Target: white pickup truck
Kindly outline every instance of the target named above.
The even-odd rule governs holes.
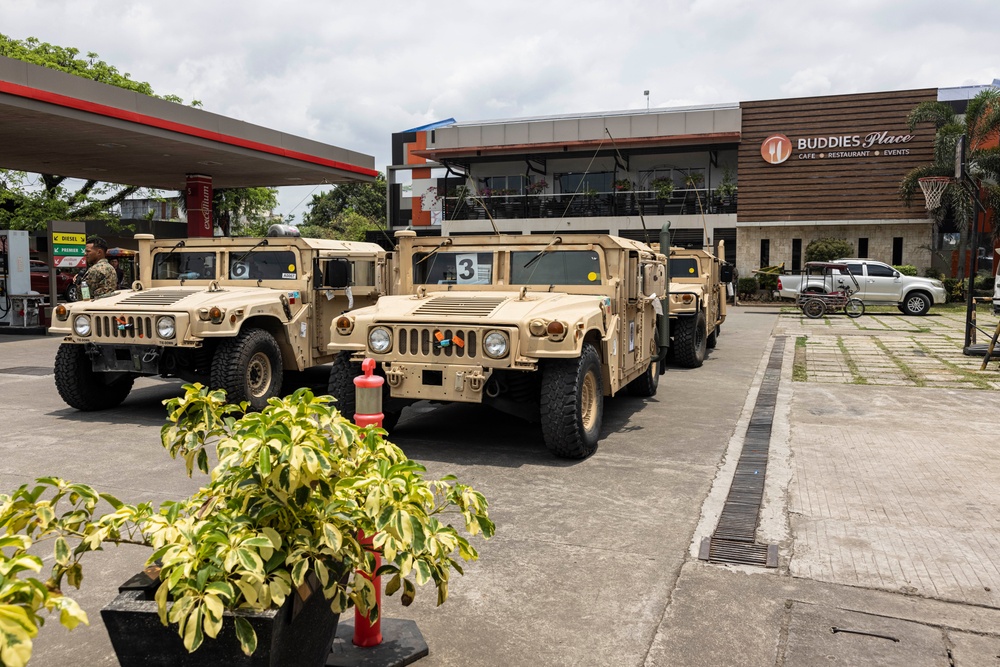
[[[868,259],[839,259],[834,262],[846,264],[860,286],[860,290],[853,295],[868,305],[895,304],[902,313],[910,315],[926,315],[932,305],[947,302],[947,293],[943,284],[940,280],[904,275],[886,264]],[[781,275],[777,285],[780,297],[795,300],[800,293],[824,293],[830,290],[829,278],[824,284],[823,276]]]

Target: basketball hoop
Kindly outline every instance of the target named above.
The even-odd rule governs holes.
[[[940,207],[942,195],[952,180],[950,177],[924,177],[918,179],[920,187],[925,197],[926,210],[933,210]]]

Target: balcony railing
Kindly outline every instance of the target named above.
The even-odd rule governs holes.
[[[494,219],[522,219],[640,215],[676,215],[701,213],[698,201],[706,214],[735,213],[737,209],[737,196],[722,198],[706,189],[679,189],[674,191],[669,198],[658,197],[656,191],[601,192],[603,193],[494,195],[473,198],[445,197],[443,203],[445,219],[487,219],[487,210]]]

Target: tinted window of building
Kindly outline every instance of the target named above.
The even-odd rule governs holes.
[[[868,237],[858,238],[857,257],[862,258],[868,258]]]
[[[801,269],[802,241],[801,239],[792,239],[792,265],[791,267],[792,271],[798,271]]]
[[[903,265],[903,237],[893,237],[892,264],[894,265]]]
[[[770,264],[769,243],[769,239],[761,239],[760,244],[760,266],[762,267],[771,265]]]

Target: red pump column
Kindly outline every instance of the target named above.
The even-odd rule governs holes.
[[[187,178],[185,203],[187,214],[187,230],[189,238],[200,237],[210,237],[214,235],[214,229],[212,217],[212,177],[206,175],[188,174]]]

